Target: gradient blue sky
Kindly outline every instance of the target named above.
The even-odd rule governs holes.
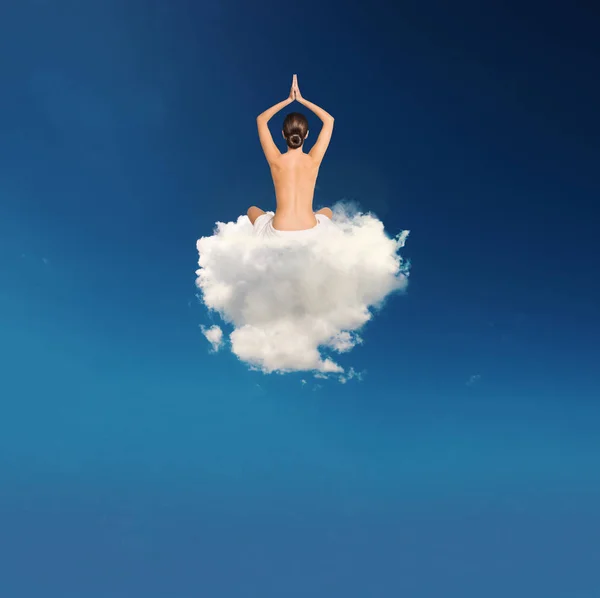
[[[345,3],[221,3],[22,0],[0,6],[0,595],[7,598],[324,597],[597,598],[600,594],[600,350],[598,217],[600,144],[597,15],[577,8],[465,3],[369,3],[360,9]],[[339,361],[367,372],[363,381],[299,384],[306,374],[269,375],[253,372],[229,353],[211,354],[198,326],[213,321],[195,298],[196,238],[210,234],[216,220],[233,220],[252,204],[274,208],[272,185],[255,130],[255,116],[288,94],[292,74],[297,72],[303,94],[336,116],[336,130],[319,178],[316,206],[352,198],[381,218],[391,236],[405,228],[412,230],[404,254],[413,264],[409,293],[392,298],[364,331],[365,342]],[[271,121],[276,136],[285,112]],[[314,141],[319,122],[309,113]]]

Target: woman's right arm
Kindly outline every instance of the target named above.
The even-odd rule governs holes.
[[[295,99],[302,104],[308,108],[313,112],[325,123],[329,121],[333,123],[334,119],[335,118],[323,109],[313,103],[298,95],[298,91]]]
[[[320,165],[324,157],[329,145],[332,136],[334,124],[334,118],[323,109],[308,101],[303,98],[296,97],[297,101],[298,101],[310,109],[323,121],[323,125],[316,142],[309,152],[309,155]]]
[[[334,123],[334,117],[313,103],[303,98],[299,89],[296,75],[294,75],[292,88],[295,100],[311,110],[322,120],[323,124],[321,131],[315,144],[308,154],[320,164],[326,152],[331,139]]]

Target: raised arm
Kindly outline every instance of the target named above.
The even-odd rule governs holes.
[[[323,124],[320,134],[312,149],[310,150],[309,155],[319,163],[322,161],[330,142],[333,130],[334,122],[334,117],[324,110],[315,104],[303,98],[298,87],[296,77],[294,74],[294,91],[295,99],[313,112],[322,120]]]
[[[257,125],[260,142],[266,158],[269,163],[275,160],[281,153],[277,147],[273,140],[268,126],[268,122],[272,116],[278,112],[284,107],[288,105],[294,101],[293,92],[290,90],[290,95],[287,99],[276,104],[262,113],[257,118]]]

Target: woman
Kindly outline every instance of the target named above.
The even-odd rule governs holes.
[[[270,108],[257,117],[257,123],[260,141],[266,158],[270,167],[276,194],[276,212],[266,212],[255,206],[249,207],[247,214],[257,233],[262,236],[284,236],[289,233],[325,228],[331,224],[332,210],[325,207],[314,214],[312,206],[315,186],[320,165],[329,144],[333,130],[334,118],[324,110],[303,98],[298,87],[297,76],[294,75],[289,97]],[[267,124],[271,117],[295,100],[299,102],[314,112],[323,122],[323,127],[315,144],[308,154],[303,152],[303,144],[308,135],[308,121],[304,115],[294,112],[287,115],[284,122],[282,133],[288,147],[287,152],[282,154],[274,143]]]

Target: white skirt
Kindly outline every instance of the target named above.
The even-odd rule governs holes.
[[[310,239],[337,226],[329,218],[322,214],[315,214],[317,221],[317,225],[308,229],[290,231],[286,231],[275,229],[272,222],[275,214],[273,211],[268,211],[258,217],[255,221],[253,226],[254,230],[254,235],[263,238],[295,239],[299,240]]]

